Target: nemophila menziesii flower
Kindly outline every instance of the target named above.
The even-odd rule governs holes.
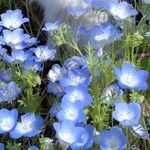
[[[75,143],[77,142],[81,142],[82,140],[81,136],[83,135],[84,129],[85,128],[76,126],[75,125],[72,121],[66,120],[60,123],[55,123],[53,124],[54,128],[56,131],[56,137],[58,138],[59,142],[65,146],[70,146]]]
[[[2,143],[0,143],[0,150],[4,150],[4,144]]]
[[[117,76],[119,86],[123,89],[129,89],[142,90],[146,90],[148,85],[147,84],[146,79],[147,81],[148,76],[148,72],[144,70],[137,70],[133,64],[125,63],[123,64],[121,69],[117,67],[113,69],[115,76],[116,74],[116,78]]]
[[[105,89],[104,90],[100,99],[102,103],[111,104],[112,104],[114,100],[118,99],[118,97],[123,95],[123,92],[121,88],[120,90],[120,88],[117,84],[113,84],[111,85]]]
[[[31,146],[27,149],[30,150],[38,150],[40,149],[36,146]]]
[[[21,64],[22,63],[30,56],[32,56],[32,53],[28,53],[28,51],[24,52],[26,51],[20,50],[16,50],[12,52],[10,57],[10,55],[6,55],[3,57],[3,61],[4,60],[9,63]]]
[[[61,102],[54,104],[53,105],[50,109],[49,112],[51,116],[55,117],[57,114],[61,109]]]
[[[32,70],[38,71],[42,71],[43,70],[43,66],[42,62],[36,62],[34,59],[34,57],[30,57],[24,61],[23,66],[24,71],[28,71],[34,69]]]
[[[46,61],[49,60],[53,60],[55,57],[56,51],[57,50],[50,46],[40,46],[38,47],[33,50],[37,58],[35,58],[35,61],[40,62]]]
[[[55,82],[50,82],[49,81],[48,86],[47,92],[55,95],[56,96],[60,97],[64,95],[65,93],[63,87],[59,84],[61,83]]]
[[[85,129],[82,135],[81,136],[81,142],[77,142],[71,145],[71,149],[73,150],[88,149],[93,145],[93,133],[94,129],[93,126],[89,125],[87,125],[83,128]]]
[[[75,103],[79,105],[83,108],[86,107],[92,103],[92,98],[88,92],[87,85],[86,87],[83,83],[83,85],[73,86],[69,86],[65,88],[65,91],[66,93],[62,99],[62,102],[68,102]]]
[[[10,110],[10,111],[4,108],[0,110],[0,134],[3,134],[10,131],[16,126],[18,115],[18,111],[15,109]]]
[[[53,68],[49,70],[48,75],[47,75],[49,80],[52,82],[54,82],[59,81],[59,80],[63,75],[64,74],[66,73],[66,69],[65,68],[60,66],[61,65],[55,64],[51,67]]]
[[[63,65],[67,70],[78,69],[83,68],[87,68],[87,65],[83,57],[76,56],[72,56],[74,57],[69,58],[66,60],[65,61]]]
[[[129,125],[129,127],[138,125],[140,121],[141,113],[141,108],[139,103],[134,102],[128,103],[122,102],[119,102],[115,103],[115,111],[113,111],[112,116],[115,120],[119,121],[119,122],[121,125],[126,127],[126,126],[128,127]]]
[[[3,30],[3,35],[5,43],[9,46],[15,49],[23,49],[29,47],[34,44],[37,43],[37,39],[35,38],[31,38],[30,35],[26,34],[25,35],[23,29],[19,28],[16,29],[12,31],[8,30]]]
[[[122,37],[123,33],[116,29],[116,27],[114,27],[111,23],[107,22],[105,23],[104,23],[100,25],[95,25],[91,27],[91,28],[86,31],[88,32],[84,34],[89,38],[89,39],[92,45],[95,49],[98,49],[107,45]]]
[[[90,73],[88,69],[86,68],[82,69],[78,69],[70,70],[64,75],[60,78],[60,83],[62,87],[73,86],[77,86],[81,84],[85,84],[87,87],[91,82],[92,78]]]
[[[41,116],[36,115],[32,113],[27,113],[21,116],[21,122],[18,122],[16,126],[10,133],[10,137],[14,139],[17,139],[23,136],[24,137],[33,137],[37,135],[39,135],[40,132],[43,126],[44,120]]]
[[[136,126],[132,126],[133,134],[138,137],[144,139],[144,140],[149,139],[149,134],[147,130],[143,128],[141,124],[140,124]]]
[[[21,91],[22,90],[18,87],[17,86],[15,83],[16,82],[11,82],[13,81],[10,82],[7,84],[3,86],[0,86],[0,102],[11,102],[15,100],[20,93]]]
[[[3,21],[0,21],[0,26],[6,27],[6,28],[10,29],[14,29],[18,28],[23,24],[30,21],[29,20],[28,18],[24,18],[21,10],[17,9],[15,10],[7,10],[6,13],[1,14],[1,20]]]
[[[125,149],[127,145],[127,140],[128,142],[127,138],[124,134],[121,128],[117,127],[114,127],[110,128],[110,130],[108,130],[100,132],[100,146],[101,150],[123,150]]]
[[[61,25],[60,21],[57,21],[53,23],[51,22],[49,22],[44,25],[46,26],[41,29],[44,31],[53,32],[58,30]]]
[[[62,102],[61,105],[61,110],[57,113],[57,117],[60,121],[69,120],[75,123],[79,123],[83,122],[86,118],[84,112],[82,108],[83,107],[79,105],[79,104],[67,102]]]
[[[132,16],[134,16],[138,14],[137,10],[132,7],[132,5],[126,2],[113,2],[115,3],[111,3],[111,5],[109,5],[108,11],[116,18],[114,19],[120,20],[124,20],[129,17]]]
[[[80,17],[78,16],[82,16],[85,12],[86,14],[87,9],[86,8],[76,7],[68,7],[67,10],[70,15]]]
[[[2,82],[6,82],[7,83],[11,81],[12,73],[11,69],[6,69],[8,70],[1,70],[0,73],[0,81]]]

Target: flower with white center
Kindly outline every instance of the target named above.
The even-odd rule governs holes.
[[[35,61],[40,62],[49,60],[53,60],[55,57],[56,51],[57,50],[49,46],[41,46],[37,47],[35,50],[34,48],[34,52],[37,58],[35,58]]]
[[[23,24],[30,21],[29,20],[28,18],[23,18],[23,15],[21,10],[17,9],[15,10],[7,10],[6,13],[1,14],[1,20],[3,21],[0,21],[0,26],[6,27],[7,28],[11,30],[18,28]]]
[[[122,150],[126,148],[127,144],[127,137],[124,135],[122,130],[118,127],[111,127],[109,131],[107,130],[100,132],[100,146],[101,150],[107,150],[105,149],[112,150]]]
[[[17,139],[23,136],[26,137],[32,137],[38,135],[39,135],[40,132],[43,126],[44,121],[42,117],[37,115],[35,115],[32,113],[27,113],[21,116],[21,122],[18,122],[15,128],[10,133],[10,137],[14,139]]]
[[[100,99],[102,103],[110,104],[114,103],[112,102],[118,98],[118,97],[123,95],[123,92],[121,88],[120,90],[120,88],[117,84],[113,84],[111,85],[105,89],[104,90]]]
[[[111,4],[108,9],[108,11],[116,18],[114,19],[120,20],[124,20],[129,17],[132,16],[134,16],[138,14],[137,10],[132,7],[133,6],[126,2],[113,2],[115,3],[111,3]]]
[[[74,86],[65,87],[67,88],[65,89],[66,95],[62,98],[62,102],[68,102],[78,104],[83,108],[86,107],[92,103],[92,97],[91,97],[89,93],[88,95],[88,90],[86,86],[83,84],[82,85]]]
[[[49,22],[44,25],[46,26],[42,28],[43,31],[54,32],[52,31],[57,31],[61,25],[60,21],[57,21],[53,23]]]
[[[63,65],[66,69],[67,67],[67,70],[70,70],[83,68],[87,68],[87,65],[83,57],[76,56],[72,56],[74,57],[69,58],[66,60],[65,61]]]
[[[107,22],[105,23],[104,23],[100,25],[95,25],[88,29],[85,34],[87,37],[88,38],[89,38],[91,43],[93,47],[93,48],[97,49],[102,48],[107,45],[120,38],[123,34],[124,33],[118,32],[120,31],[116,29],[111,23]]]
[[[94,140],[93,134],[93,130],[94,130],[93,126],[89,125],[87,125],[83,128],[85,129],[82,135],[81,134],[81,139],[82,141],[81,142],[77,142],[72,145],[71,147],[73,150],[80,149],[90,149],[92,147],[93,143],[93,138]]]
[[[4,56],[4,58],[3,59],[7,62],[11,63],[20,64],[24,62],[29,56],[32,56],[32,54],[31,54],[26,51],[26,52],[22,50],[16,50],[12,52],[10,57],[9,55]]]
[[[56,137],[59,139],[60,143],[64,145],[65,146],[69,146],[76,142],[80,142],[81,141],[81,137],[84,131],[84,128],[75,126],[75,124],[71,121],[66,120],[61,123],[54,123],[53,125],[56,131]]]
[[[5,43],[12,48],[17,49],[23,49],[28,47],[36,43],[36,41],[37,43],[36,38],[31,38],[28,34],[24,34],[24,33],[23,29],[19,28],[16,29],[12,31],[8,30],[3,30],[3,35]]]
[[[86,68],[82,68],[84,69],[79,69],[69,70],[66,74],[61,77],[60,82],[60,83],[62,87],[73,86],[77,86],[83,84],[85,84],[87,87],[90,83],[92,78],[91,79],[91,75],[88,69]]]
[[[148,86],[147,85],[146,81],[148,77],[148,72],[144,70],[136,70],[135,66],[133,64],[125,63],[121,66],[123,67],[120,69],[116,67],[114,70],[114,73],[116,76],[117,77],[119,86],[123,89],[129,89],[142,90],[146,90]]]
[[[126,126],[130,126],[129,127],[138,125],[140,120],[141,114],[141,108],[139,104],[135,102],[132,102],[128,104],[129,103],[122,102],[119,102],[115,103],[115,110],[112,114],[112,117],[116,120],[120,122],[120,124],[126,127]]]
[[[73,122],[78,123],[83,122],[85,119],[85,115],[83,111],[82,106],[77,104],[66,102],[62,102],[61,105],[61,110],[57,113],[57,117],[60,121],[69,120]]]
[[[0,134],[3,134],[10,131],[16,126],[18,115],[18,111],[15,109],[13,109],[10,111],[4,108],[0,110]]]
[[[59,80],[63,75],[66,71],[66,69],[61,67],[57,64],[53,65],[51,70],[49,70],[48,74],[48,78],[51,82],[55,82]]]

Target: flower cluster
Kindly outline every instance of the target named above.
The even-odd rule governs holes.
[[[115,0],[84,0],[85,8],[68,6],[66,11],[73,17],[74,15],[78,19],[87,12],[96,13],[98,11],[106,11],[109,15],[109,21],[99,24],[82,26],[75,32],[62,22],[58,21],[52,22],[47,22],[41,30],[50,33],[51,39],[50,44],[44,45],[40,43],[37,38],[31,36],[24,31],[25,23],[29,23],[29,19],[24,16],[21,10],[8,10],[0,16],[1,19],[0,24],[0,133],[1,137],[0,150],[9,149],[26,149],[30,150],[67,149],[77,150],[84,149],[119,150],[141,148],[147,149],[146,145],[150,146],[149,139],[149,134],[150,120],[149,116],[150,108],[149,104],[150,100],[149,93],[149,72],[150,68],[149,57],[146,47],[150,48],[148,41],[148,32],[142,29],[146,26],[150,29],[149,25],[144,23],[148,17],[144,17],[150,12],[147,8],[143,17],[137,24],[135,16],[138,14],[139,8],[125,1]],[[149,6],[150,0],[143,0],[141,7]],[[140,56],[141,52],[145,54],[142,58]]]

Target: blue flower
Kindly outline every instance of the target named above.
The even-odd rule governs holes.
[[[17,86],[14,82],[10,81],[12,82],[10,82],[4,86],[0,86],[0,102],[4,102],[2,101],[7,102],[11,102],[15,100],[20,93],[21,91],[22,90],[18,87]]]
[[[30,150],[38,150],[40,149],[36,146],[31,146],[27,149]]]
[[[0,143],[0,150],[4,150],[4,144],[2,143]]]
[[[18,115],[18,111],[15,109],[13,109],[10,111],[4,108],[0,110],[0,134],[3,134],[10,131],[16,126]]]
[[[73,16],[77,16],[78,17],[84,14],[85,12],[86,14],[87,9],[79,7],[68,7],[67,9],[69,14]]]
[[[118,127],[112,127],[108,132],[108,130],[100,132],[100,146],[101,150],[106,150],[110,149],[113,150],[122,150],[126,148],[127,144],[127,138],[124,134],[122,130]]]
[[[69,120],[75,123],[79,123],[83,122],[86,118],[82,108],[83,107],[78,104],[66,102],[62,102],[61,105],[61,110],[57,113],[57,117],[60,121]]]
[[[0,81],[5,82],[10,82],[11,81],[12,73],[12,72],[9,68],[8,70],[4,70],[0,71]]]
[[[118,2],[120,3],[116,2],[114,2],[110,4],[108,10],[115,18],[115,19],[120,20],[124,20],[129,17],[132,16],[134,16],[138,14],[137,10],[132,7],[132,5],[131,5],[126,2]]]
[[[71,149],[74,150],[87,149],[91,148],[91,147],[93,144],[93,133],[94,129],[93,126],[89,125],[87,125],[83,128],[85,129],[82,135],[81,136],[82,141],[81,142],[77,142],[73,144],[72,143]]]
[[[91,79],[91,75],[88,69],[86,68],[84,69],[80,69],[76,70],[78,69],[73,70],[69,70],[65,75],[61,77],[60,82],[60,83],[62,87],[73,86],[77,86],[81,84],[85,84],[87,86],[91,83],[92,77]]]
[[[4,58],[3,58],[6,62],[18,64],[22,64],[29,56],[32,56],[32,53],[28,53],[28,51],[24,52],[26,51],[20,50],[16,50],[12,52],[10,57],[9,55],[4,56]]]
[[[117,99],[118,99],[118,97],[123,95],[123,92],[121,88],[120,90],[120,88],[117,84],[113,84],[111,85],[105,89],[104,90],[102,94],[101,98],[100,98],[102,103],[111,104],[112,104],[113,101]]]
[[[64,145],[65,146],[69,146],[77,142],[78,142],[82,141],[81,137],[84,131],[84,128],[83,127],[79,127],[75,126],[75,124],[73,122],[66,120],[61,123],[54,123],[53,125],[56,131],[56,137],[59,139],[60,143]]]
[[[64,95],[65,93],[63,88],[58,82],[54,82],[53,84],[53,82],[49,82],[47,92],[50,93],[54,94],[56,96],[60,97]]]
[[[98,49],[107,45],[122,37],[123,33],[117,30],[113,25],[108,22],[104,23],[100,25],[96,25],[92,26],[89,30],[88,29],[86,35],[89,39],[92,45],[95,49]]]
[[[117,102],[119,103],[115,103],[115,110],[112,114],[112,117],[116,120],[120,122],[120,124],[126,127],[126,126],[128,127],[129,125],[129,127],[138,125],[140,120],[141,114],[141,108],[139,104],[135,102],[132,102],[128,104],[129,103],[121,102]]]
[[[145,140],[148,139],[149,139],[149,134],[147,130],[143,128],[141,124],[140,124],[136,126],[132,126],[133,131],[134,135]]]
[[[37,43],[37,42],[36,38],[31,38],[28,34],[24,34],[24,33],[23,29],[19,28],[18,28],[13,31],[7,30],[3,30],[3,34],[4,40],[8,46],[9,46],[15,49],[23,49],[28,47],[36,43]]]
[[[60,21],[57,21],[53,23],[49,22],[44,25],[46,26],[41,29],[44,31],[53,32],[58,30],[61,25]]]
[[[7,10],[6,13],[1,14],[1,20],[3,21],[0,21],[0,26],[2,26],[12,30],[13,29],[19,28],[21,25],[27,22],[29,22],[29,19],[27,18],[23,18],[23,15],[21,10],[17,9],[15,10]]]
[[[55,117],[57,114],[61,109],[61,103],[59,102],[60,103],[52,104],[54,105],[50,108],[49,112],[51,116]]]
[[[87,86],[83,85],[80,85],[76,86],[69,86],[65,88],[66,95],[64,95],[63,99],[62,97],[62,102],[68,102],[75,103],[79,105],[83,108],[89,106],[92,102],[92,98],[88,92]]]
[[[49,60],[53,60],[55,57],[56,51],[57,50],[52,47],[48,46],[41,46],[37,47],[35,50],[34,48],[34,52],[37,58],[35,58],[35,61],[40,62],[46,61]]]
[[[76,56],[72,56],[74,57],[69,58],[66,60],[65,61],[63,65],[63,66],[67,68],[67,70],[78,69],[83,68],[87,68],[87,65],[83,57]]]
[[[58,80],[66,73],[66,69],[63,67],[61,67],[57,64],[55,64],[53,65],[51,70],[49,70],[48,75],[48,79],[52,82],[60,81]]]
[[[148,72],[143,70],[136,70],[135,66],[133,64],[125,63],[121,66],[123,67],[120,69],[116,67],[115,69],[114,67],[114,73],[116,76],[117,77],[119,86],[123,89],[129,89],[142,90],[146,90],[148,85],[147,85],[146,81],[148,77]]]
[[[27,113],[21,116],[21,122],[18,122],[15,128],[10,133],[10,137],[14,139],[17,139],[23,136],[26,137],[33,137],[37,135],[39,135],[40,132],[43,126],[44,120],[41,116],[36,115],[32,113]]]
[[[24,61],[23,66],[24,70],[27,71],[34,69],[36,71],[42,71],[43,69],[43,64],[40,62],[35,62],[34,57],[30,57]]]

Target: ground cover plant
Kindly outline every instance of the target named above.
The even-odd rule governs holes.
[[[150,141],[149,137],[150,129],[150,79],[149,75],[150,71],[150,0],[134,1],[126,1],[110,0],[106,1],[102,0],[84,0],[89,6],[90,10],[76,7],[68,7],[68,13],[77,19],[87,11],[91,11],[96,14],[99,10],[108,13],[109,19],[106,23],[98,24],[91,27],[82,26],[75,32],[69,25],[59,21],[43,23],[42,19],[42,15],[38,14],[38,5],[36,6],[30,1],[25,0],[5,1],[0,0],[0,5],[0,107],[0,150],[58,150],[64,149],[81,150],[85,149],[98,150],[150,150]],[[46,38],[48,33],[50,37],[48,43]]]

